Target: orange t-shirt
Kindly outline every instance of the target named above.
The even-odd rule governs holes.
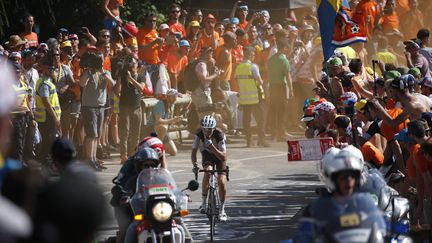
[[[212,45],[215,38],[219,43],[220,38],[219,34],[215,31],[214,32],[214,40],[211,36],[207,36],[207,35],[203,29],[203,31],[200,40],[200,41],[199,45],[200,49],[206,47],[212,47]]]
[[[416,154],[418,153],[420,149],[420,145],[418,144],[414,144],[416,145],[411,146],[410,151],[409,149],[410,155],[406,162],[407,176],[411,179],[415,179],[416,177],[416,167],[414,163],[414,159]]]
[[[397,126],[396,127],[392,127],[383,121],[380,128],[383,135],[386,139],[388,141],[392,140],[395,134],[401,131],[402,129],[407,128],[407,125],[409,121],[408,118],[406,121],[401,123]],[[388,113],[393,119],[403,112],[404,111],[400,108],[393,108],[395,109],[390,109],[387,111]]]
[[[429,173],[432,173],[432,161],[427,160],[424,155],[422,151],[419,149],[414,155],[414,159],[416,170],[417,168],[416,174],[416,176],[418,176],[422,178],[422,180],[420,181],[424,182],[420,184],[418,189],[419,191],[423,191],[425,190],[424,187],[425,187],[424,178],[423,174],[429,171]],[[418,170],[419,173],[417,173]]]
[[[103,69],[106,70],[110,71],[111,73],[111,61],[109,57],[108,56],[104,58]]]
[[[248,25],[249,22],[245,20],[244,22],[239,23],[239,27],[244,30],[245,30],[247,25]]]
[[[368,141],[361,146],[361,151],[364,157],[364,160],[367,161],[373,162],[376,166],[381,166],[384,162],[384,156],[379,149],[375,147],[372,143]]]
[[[392,98],[388,98],[386,101],[386,108],[387,110],[394,109],[396,105],[396,103]]]
[[[188,63],[188,58],[187,56],[183,56],[179,58],[177,55],[177,51],[170,51],[170,52],[167,59],[167,65],[168,71],[172,73],[177,75],[185,69]]]
[[[31,32],[31,34],[25,35],[24,33],[20,34],[20,38],[23,39],[27,40],[28,46],[29,47],[38,47],[39,43],[38,41],[38,37],[36,33],[35,32]]]
[[[431,167],[432,161],[427,160],[423,153],[420,149],[420,145],[419,144],[419,149],[416,151],[415,156],[415,163],[416,167],[418,170],[419,171],[423,172],[423,173],[428,171],[432,173],[432,165]]]
[[[152,65],[158,64],[159,61],[158,56],[158,46],[160,45],[153,45],[152,47],[144,48],[139,48],[138,55],[139,59],[147,63],[148,64],[154,64]],[[137,34],[137,41],[139,46],[142,45],[146,45],[152,42],[157,39],[158,35],[157,31],[153,29],[149,29],[142,27],[144,28],[140,28]]]
[[[378,5],[375,0],[362,0],[356,7],[354,11],[352,16],[352,20],[357,23],[358,23],[361,29],[366,29],[367,37],[371,39],[374,29],[375,21],[379,14],[379,10]]]
[[[162,44],[162,46],[159,51],[158,53],[159,57],[159,61],[165,65],[167,65],[167,61],[169,53],[170,53],[175,46],[172,45]]]
[[[183,38],[187,36],[186,31],[184,27],[181,23],[174,23],[170,22],[172,23],[168,23],[169,27],[170,30],[175,33],[176,32],[177,32],[181,33]]]
[[[400,26],[399,17],[395,10],[392,14],[388,15],[383,15],[380,20],[380,24],[383,26],[383,29],[385,33],[390,31],[394,29],[399,29]]]
[[[238,45],[231,50],[231,51],[233,59],[233,63],[239,63],[243,61],[243,47],[242,45]]]

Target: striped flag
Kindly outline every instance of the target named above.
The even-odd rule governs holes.
[[[332,42],[333,42],[334,31],[337,17],[340,10],[342,6],[349,8],[348,0],[316,0],[318,8],[318,18],[320,26],[320,30],[322,41],[323,52],[325,60],[328,60],[333,54],[336,47]]]

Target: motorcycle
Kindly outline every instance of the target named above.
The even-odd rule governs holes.
[[[296,238],[295,242],[332,242],[336,243],[349,242],[357,242],[378,243],[385,242],[386,226],[382,213],[374,204],[366,193],[356,193],[351,196],[344,198],[336,198],[331,196],[321,197],[315,201],[310,206],[311,218],[300,219],[301,223],[300,231]]]
[[[380,171],[376,169],[369,169],[365,168],[365,170],[362,174],[361,185],[358,191],[362,192],[369,193],[375,203],[383,212],[387,227],[387,237],[397,242],[406,242],[411,239],[406,236],[409,232],[409,202],[406,198],[399,196],[398,192],[389,186],[387,184]]]
[[[129,227],[125,242],[132,242],[145,243],[149,242],[156,243],[168,242],[175,243],[185,243],[185,230],[182,224],[181,218],[189,214],[187,209],[188,197],[183,191],[188,190],[193,191],[197,190],[199,186],[198,182],[194,180],[190,181],[186,189],[181,190],[177,187],[174,179],[168,170],[161,168],[151,168],[143,170],[138,176],[135,193],[129,201],[134,217],[134,221]]]

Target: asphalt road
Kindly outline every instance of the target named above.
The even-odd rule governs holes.
[[[302,208],[315,197],[314,190],[320,183],[316,174],[316,162],[287,162],[287,144],[273,142],[269,148],[246,148],[243,139],[235,138],[229,138],[228,151],[228,164],[230,168],[230,176],[228,198],[226,204],[226,211],[229,217],[228,222],[216,224],[216,241],[221,242],[279,242],[293,237],[296,229],[296,221]],[[191,193],[192,202],[188,204],[191,214],[184,218],[187,226],[195,242],[205,242],[209,240],[209,230],[208,221],[205,215],[201,214],[197,210],[201,202],[201,187],[198,191]],[[191,171],[190,152],[191,140],[186,140],[180,148],[177,156],[168,158],[169,168],[177,182],[178,187],[184,188],[194,176]],[[104,189],[107,201],[111,198],[110,189],[112,187],[111,180],[117,173],[120,167],[118,156],[106,162],[108,169],[97,174]],[[114,218],[111,214],[109,219],[99,233],[98,239],[102,241],[115,234],[117,225]]]

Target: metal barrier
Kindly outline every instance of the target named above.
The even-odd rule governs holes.
[[[177,98],[174,108],[174,112],[173,116],[180,116],[187,120],[187,113],[192,100],[189,95],[184,95]],[[156,98],[142,98],[142,124],[141,131],[144,131],[147,125],[147,121],[151,114],[153,108],[157,103],[160,100]],[[169,125],[168,132],[178,132],[179,142],[182,143],[182,136],[181,132],[188,129],[187,123],[180,123],[182,124]],[[149,134],[140,134],[143,136],[147,136]]]

